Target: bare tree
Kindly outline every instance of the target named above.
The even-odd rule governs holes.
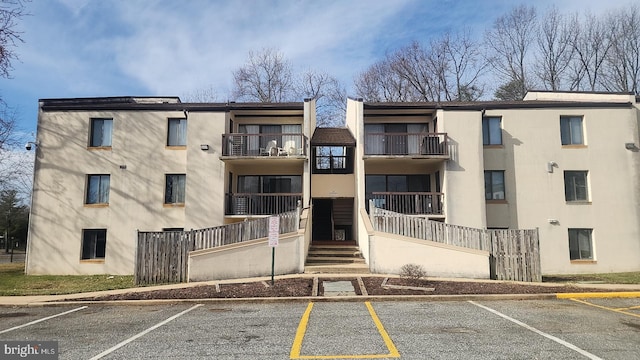
[[[16,43],[22,43],[21,32],[17,30],[17,24],[20,19],[26,15],[25,2],[21,0],[0,0],[0,77],[9,78],[12,68],[12,61],[19,59],[15,51]]]
[[[408,80],[392,67],[392,61],[388,57],[372,65],[365,71],[359,74],[355,80],[355,87],[358,94],[367,101],[374,102],[399,102],[418,101],[417,97],[413,92],[413,87]]]
[[[544,16],[540,22],[536,40],[538,47],[535,59],[534,71],[540,81],[545,89],[555,91],[561,89],[565,82],[565,74],[571,63],[572,57],[575,50],[571,44],[574,43],[577,33],[568,19],[560,13],[556,7],[552,7]]]
[[[317,121],[319,126],[338,126],[344,123],[344,119],[346,110],[346,91],[337,79],[325,72],[320,72],[310,69],[299,75],[295,88],[295,93],[305,98],[312,98],[316,100]]]
[[[503,100],[518,100],[522,99],[531,83],[528,72],[527,55],[533,42],[533,37],[536,24],[536,13],[535,8],[522,5],[514,8],[511,12],[496,19],[492,28],[485,35],[485,42],[487,47],[492,53],[488,58],[488,62],[500,77],[504,79],[505,83],[517,91],[512,93],[517,97]]]
[[[24,139],[19,134],[16,129],[18,115],[15,109],[11,108],[6,102],[0,99],[0,190],[5,191],[10,188],[14,195],[18,192],[22,195],[22,201],[26,203],[32,188],[33,158],[22,151],[16,151],[18,144],[22,144]],[[19,19],[27,15],[25,4],[30,0],[0,0],[0,77],[9,78],[13,68],[12,63],[19,59],[15,49],[19,43],[23,43],[22,34],[17,28]]]
[[[202,89],[195,90],[182,96],[183,101],[187,102],[198,103],[220,102],[220,98],[216,89],[211,85],[210,86]]]
[[[250,52],[247,63],[233,73],[235,82],[232,97],[243,101],[272,102],[300,101],[305,98],[312,98],[316,100],[316,113],[319,126],[337,126],[343,124],[346,108],[346,91],[337,79],[325,72],[309,69],[299,74],[294,74],[290,63],[281,52],[275,49],[263,49],[257,52]]]
[[[632,92],[636,94],[640,94],[640,7],[636,5],[623,8],[610,15],[607,22],[610,26],[608,35],[611,46],[610,50],[607,54],[605,62],[607,67],[605,68],[606,80],[604,87],[609,91]]]
[[[441,47],[446,59],[449,64],[448,68],[450,75],[453,79],[454,91],[447,91],[447,100],[462,101],[473,101],[479,99],[483,93],[483,87],[479,81],[480,77],[484,72],[488,65],[484,60],[478,44],[472,40],[469,29],[455,34],[445,34],[441,40]]]
[[[426,47],[415,41],[409,45],[401,48],[395,52],[386,56],[384,60],[376,63],[356,78],[355,86],[360,95],[369,101],[395,101],[399,102],[416,101],[465,101],[478,99],[482,93],[482,87],[479,83],[479,78],[486,66],[482,59],[478,45],[472,41],[468,32],[463,32],[452,35],[448,33],[441,38],[434,40]]]
[[[4,101],[0,100],[0,190],[7,189],[17,189],[26,201],[31,193],[33,168],[33,159],[30,154],[23,151],[17,151],[16,149],[23,144],[26,139],[16,128],[17,120],[17,112],[8,106]]]
[[[405,87],[400,87],[405,93],[401,101],[441,101],[443,90],[442,80],[448,70],[443,51],[434,52],[430,52],[417,42],[414,42],[408,46],[402,48],[390,56],[388,56],[389,66],[389,70],[394,73],[397,78],[404,79],[401,83]]]
[[[250,51],[247,63],[237,70],[233,72],[234,82],[234,88],[232,94],[233,98],[244,101],[252,101],[269,103],[274,102],[283,102],[290,101],[293,94],[293,79],[291,66],[282,53],[275,49],[270,48],[266,48],[256,52]]]
[[[603,71],[604,61],[611,46],[610,40],[608,36],[604,21],[591,14],[586,14],[582,22],[578,21],[578,16],[574,17],[571,23],[576,32],[571,45],[572,45],[574,52],[573,60],[570,66],[571,73],[570,80],[571,84],[569,89],[578,91],[583,90],[595,91],[598,90]]]

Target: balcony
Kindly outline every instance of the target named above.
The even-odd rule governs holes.
[[[443,200],[444,194],[437,192],[372,192],[367,198],[366,203],[368,207],[369,199],[373,201],[376,207],[395,212],[411,215],[443,215]]]
[[[396,156],[428,157],[449,158],[447,133],[365,133],[365,156],[373,155]]]
[[[304,134],[286,133],[274,133],[254,134],[232,133],[222,135],[222,156],[229,157],[306,157],[307,139]]]
[[[239,193],[229,194],[225,194],[226,202],[226,215],[270,215],[282,213],[295,210],[297,206],[298,202],[302,200],[302,193]]]

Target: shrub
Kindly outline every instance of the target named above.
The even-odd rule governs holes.
[[[411,280],[412,282],[416,282],[422,278],[427,276],[426,272],[422,266],[417,264],[406,264],[401,267],[400,272],[400,278]]]

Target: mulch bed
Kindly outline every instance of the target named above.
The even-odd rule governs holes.
[[[218,289],[213,285],[206,285],[168,290],[154,290],[78,299],[73,301],[149,300],[154,299],[196,299],[219,298],[249,298],[272,297],[302,297],[313,296],[313,278],[288,278],[276,280],[274,286],[269,285],[271,281],[236,284],[221,284]],[[416,290],[393,288],[382,288],[384,277],[361,277],[368,295],[458,295],[481,294],[539,294],[577,292],[596,292],[611,291],[604,289],[592,289],[568,285],[548,286],[523,284],[504,282],[470,282],[423,280],[416,281],[400,278],[388,278],[387,285],[434,288],[433,291]],[[356,278],[341,278],[319,277],[318,296],[323,295],[322,281],[351,281],[358,296],[362,294]]]

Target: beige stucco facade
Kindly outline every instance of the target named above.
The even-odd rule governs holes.
[[[339,174],[314,173],[311,141],[316,127],[314,101],[286,104],[181,104],[177,98],[67,99],[42,100],[39,114],[34,182],[26,268],[29,274],[132,274],[134,269],[137,230],[192,229],[210,227],[269,215],[235,212],[229,204],[242,194],[239,179],[249,177],[269,179],[281,176],[300,177],[300,197],[303,208],[311,208],[314,199],[341,199],[341,207],[353,200],[352,235],[372,271],[394,271],[406,262],[449,257],[451,261],[436,262],[430,273],[486,277],[487,254],[378,234],[366,226],[367,200],[373,194],[366,181],[373,175],[427,180],[415,194],[429,193],[429,212],[417,215],[456,225],[480,228],[539,229],[542,274],[640,271],[640,127],[640,109],[633,95],[548,92],[530,92],[521,102],[435,103],[385,104],[348,99],[345,126],[355,140],[352,172]],[[367,125],[409,124],[409,128],[425,127],[419,134],[428,135],[448,150],[444,153],[374,154],[367,150]],[[243,152],[254,134],[240,133],[243,125],[270,125],[297,126],[302,130],[295,143],[298,148],[282,157],[261,153],[233,156],[229,134],[245,137]],[[264,268],[266,263],[254,263],[245,254],[259,253],[264,258],[263,240],[229,251],[204,251],[192,254],[192,265],[232,253],[243,257],[243,269]],[[300,259],[306,256],[313,226],[310,216],[303,231],[284,243],[283,252],[297,253],[296,261],[282,265],[280,272],[300,271]],[[107,229],[107,243],[104,258],[82,259],[82,234],[85,229]],[[110,177],[108,204],[86,204],[87,175],[107,173]],[[565,170],[587,173],[587,201],[566,201]],[[591,258],[570,260],[569,229],[589,229]],[[89,147],[92,118],[113,119],[111,147]],[[166,174],[186,174],[184,204],[164,204]],[[562,145],[560,118],[566,116],[581,118],[582,144]],[[168,118],[187,119],[186,146],[167,146]],[[504,198],[486,199],[485,171],[504,172]],[[487,117],[500,118],[500,144],[483,144],[483,121]],[[241,262],[229,256],[215,274],[241,274],[237,270],[225,269]],[[192,279],[206,278],[208,269],[199,266]],[[426,203],[415,200],[411,209],[425,211]],[[474,264],[457,270],[454,264]]]
[[[209,107],[183,107],[176,98],[128,98],[124,101],[107,98],[88,101],[94,105],[77,110],[77,100],[42,102],[39,114],[34,182],[26,269],[28,274],[132,274],[134,270],[137,231],[159,231],[165,229],[198,229],[246,219],[248,216],[233,216],[225,212],[225,195],[229,190],[229,178],[232,182],[232,191],[236,192],[238,175],[257,175],[282,174],[300,176],[305,184],[302,198],[308,200],[310,192],[308,171],[304,159],[286,159],[278,163],[270,162],[257,166],[255,160],[224,162],[222,135],[231,131],[230,125],[234,120],[238,123],[269,124],[279,123],[300,125],[304,136],[310,137],[309,118],[314,101],[271,107],[213,104]],[[99,259],[81,259],[83,230],[104,229],[107,237],[104,257]],[[109,174],[108,204],[86,204],[87,180],[90,174]],[[186,174],[184,203],[167,205],[164,201],[166,174]],[[90,147],[91,119],[112,119],[111,146]],[[167,146],[168,118],[187,119],[186,146]],[[50,102],[60,107],[55,110],[43,110]],[[107,110],[116,102],[118,109]]]
[[[450,158],[443,162],[442,189],[444,196],[444,221],[451,224],[480,228],[539,229],[541,264],[543,274],[640,271],[640,226],[639,217],[640,181],[637,176],[640,169],[639,109],[634,95],[624,94],[530,92],[524,101],[511,103],[485,102],[474,104],[423,104],[423,122],[438,122],[437,132],[447,133]],[[392,161],[368,164],[366,160],[357,167],[358,197],[363,200],[365,194],[364,177],[368,173],[407,174],[417,173],[432,174],[441,166],[436,161],[424,166],[424,160],[399,158]],[[564,171],[587,172],[588,201],[566,201]],[[569,229],[586,229],[591,231],[591,259],[570,260]],[[583,145],[563,145],[561,143],[560,116],[574,116],[582,119]],[[378,104],[368,108],[366,103],[349,100],[347,124],[364,133],[362,124],[367,122],[367,111],[379,113],[383,107]],[[485,200],[484,171],[504,171],[505,199]],[[483,117],[500,117],[502,141],[499,145],[483,145]],[[407,113],[416,112],[416,104],[399,105],[389,104],[394,113],[405,113],[394,121],[407,122]],[[361,243],[369,237],[360,235]],[[358,158],[364,154],[360,148]],[[364,139],[357,136],[360,144]]]

